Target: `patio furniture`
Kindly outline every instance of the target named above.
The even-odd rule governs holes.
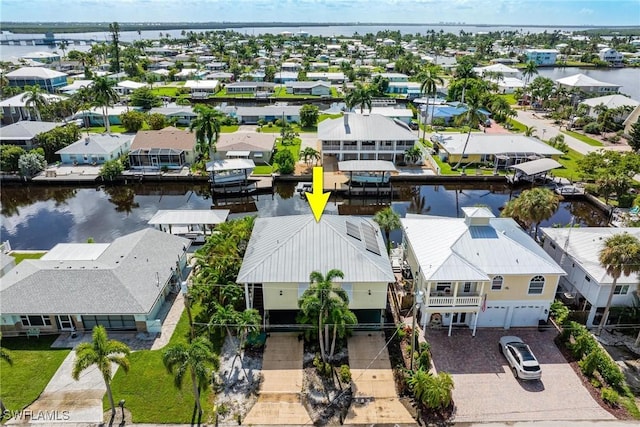
[[[27,338],[34,337],[39,338],[40,333],[40,329],[38,328],[31,328],[27,330]]]

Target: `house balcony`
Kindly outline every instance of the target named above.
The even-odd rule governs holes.
[[[477,294],[463,294],[455,297],[453,296],[444,296],[432,295],[426,298],[425,305],[428,307],[479,307],[482,301],[482,297]]]

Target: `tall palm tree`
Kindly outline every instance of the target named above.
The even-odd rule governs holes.
[[[455,170],[461,165],[470,137],[472,129],[478,127],[480,123],[484,123],[487,117],[482,111],[484,98],[478,90],[473,90],[468,93],[466,105],[466,111],[458,117],[458,122],[469,127],[466,140],[459,160],[453,168]]]
[[[444,80],[438,74],[438,67],[427,67],[424,71],[419,74],[418,77],[421,83],[420,89],[422,93],[426,94],[426,98],[425,119],[423,122],[423,135],[422,139],[424,140],[426,131],[426,127],[429,110],[429,97],[436,94],[437,90],[437,85],[444,85]]]
[[[385,235],[386,245],[387,249],[387,253],[390,254],[391,247],[390,234],[391,231],[402,227],[399,215],[389,206],[379,211],[374,215],[373,219],[380,227],[384,231]]]
[[[217,355],[213,352],[211,343],[204,337],[198,337],[189,344],[179,343],[166,349],[163,354],[163,362],[168,372],[174,376],[174,383],[177,388],[181,388],[185,375],[188,373],[191,378],[196,407],[199,415],[203,414],[200,399],[200,391],[209,381],[211,377],[211,370],[217,370],[219,367],[219,360]]]
[[[353,107],[360,106],[361,114],[363,113],[366,106],[371,113],[372,107],[372,91],[367,87],[366,87],[359,82],[356,82],[356,86],[345,98],[345,104],[350,111]]]
[[[605,240],[603,246],[599,252],[599,260],[600,264],[613,279],[605,308],[600,322],[598,326],[597,333],[599,335],[606,324],[610,310],[612,300],[617,284],[617,280],[623,275],[628,276],[632,273],[636,273],[640,272],[640,240],[631,234],[625,232],[613,235]]]
[[[106,330],[103,326],[97,326],[93,328],[92,338],[92,342],[88,342],[79,344],[76,349],[76,358],[73,364],[72,371],[72,378],[77,381],[83,371],[91,366],[96,365],[100,371],[104,379],[111,408],[112,418],[115,416],[115,406],[110,384],[112,376],[112,364],[116,364],[122,368],[127,373],[129,369],[129,358],[130,350],[128,346],[116,340],[109,340]]]
[[[465,96],[468,80],[468,79],[472,79],[476,77],[476,73],[473,69],[473,64],[469,62],[463,62],[456,67],[455,74],[457,79],[463,79],[463,88],[462,92],[461,101],[463,104],[465,101]]]
[[[524,92],[526,95],[527,87],[528,85],[530,80],[533,76],[538,74],[537,64],[535,61],[531,60],[527,62],[525,67],[521,74],[523,74],[525,87]]]
[[[26,107],[30,108],[35,112],[37,120],[40,121],[41,117],[40,111],[47,106],[48,102],[44,92],[41,87],[36,85],[25,87],[26,91],[20,99],[25,102]]]
[[[551,218],[558,208],[560,199],[554,192],[546,188],[539,187],[529,190],[525,190],[515,199],[508,202],[500,215],[504,217],[510,217],[526,225],[530,232],[534,231],[534,236],[537,240],[539,226],[542,221]],[[535,224],[535,228],[531,229]]]
[[[210,159],[211,151],[216,152],[216,144],[218,140],[221,128],[221,122],[224,116],[220,111],[205,105],[199,104],[194,107],[194,111],[199,115],[191,122],[190,130],[195,130],[196,142],[196,149],[203,160]]]
[[[94,98],[94,105],[102,108],[103,114],[103,119],[105,127],[105,132],[110,133],[110,126],[108,114],[108,108],[114,105],[120,98],[117,92],[113,88],[110,81],[105,77],[99,77],[94,80],[94,84],[89,88]]]
[[[68,48],[68,42],[65,40],[63,40],[58,43],[58,48],[62,51],[62,55],[61,59],[64,60],[65,58],[66,49]]]
[[[310,273],[310,287],[303,294],[298,303],[300,310],[298,317],[298,321],[302,323],[309,323],[317,330],[321,356],[325,362],[327,358],[328,336],[324,334],[325,325],[331,320],[331,314],[336,312],[337,309],[348,310],[349,299],[347,293],[339,286],[334,285],[333,280],[344,277],[343,271],[332,269],[325,275],[317,271]],[[337,328],[336,318],[333,318],[334,328]]]

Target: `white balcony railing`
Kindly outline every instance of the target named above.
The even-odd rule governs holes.
[[[450,296],[431,296],[427,298],[426,305],[430,307],[437,306],[445,307],[462,306],[480,306],[483,297],[477,296],[460,296],[456,297]]]

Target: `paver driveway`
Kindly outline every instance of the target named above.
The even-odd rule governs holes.
[[[426,339],[430,342],[435,366],[438,371],[446,371],[452,374],[455,386],[453,397],[456,405],[455,422],[489,422],[568,420],[610,420],[615,418],[600,406],[583,386],[577,375],[566,361],[552,340],[557,333],[552,330],[541,332],[534,329],[512,329],[507,331],[500,329],[479,329],[475,338],[468,329],[454,330],[451,337],[447,337],[447,330],[427,330]],[[505,358],[499,351],[498,341],[500,337],[507,335],[519,336],[529,345],[539,361],[542,369],[542,380],[529,382],[518,381],[513,375]]]

